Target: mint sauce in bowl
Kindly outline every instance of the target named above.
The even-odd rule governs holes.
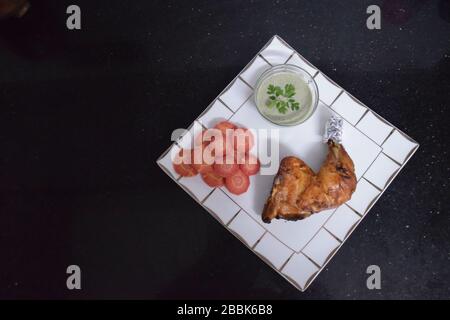
[[[318,101],[318,90],[317,85],[311,75],[305,70],[293,65],[286,64],[273,67],[265,71],[260,77],[255,87],[254,98],[258,111],[268,120],[276,124],[284,126],[290,126],[299,124],[304,122],[311,117],[317,107]]]

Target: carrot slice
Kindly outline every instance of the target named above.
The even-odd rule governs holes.
[[[246,175],[240,170],[238,170],[234,175],[225,178],[225,185],[228,190],[232,193],[238,195],[239,195],[247,191],[249,187],[250,183],[249,177]]]

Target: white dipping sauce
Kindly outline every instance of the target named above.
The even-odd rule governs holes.
[[[262,81],[256,93],[256,103],[259,110],[265,117],[274,122],[281,125],[288,125],[297,123],[309,116],[312,108],[312,94],[308,85],[302,77],[292,72],[287,71],[283,71],[272,75],[271,75]],[[292,98],[299,102],[299,110],[294,110],[288,109],[287,113],[280,113],[276,107],[270,108],[268,105],[270,94],[267,93],[269,85],[278,86],[284,90],[286,84],[292,84],[295,88],[295,94]]]

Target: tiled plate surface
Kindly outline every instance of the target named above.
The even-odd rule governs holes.
[[[157,161],[163,170],[245,244],[298,289],[304,291],[342,244],[399,172],[417,148],[417,143],[353,97],[304,58],[279,37],[275,35],[243,70],[190,126],[190,132],[196,134],[202,127],[210,127],[219,120],[228,119],[242,126],[253,129],[279,129],[279,157],[272,158],[274,171],[269,175],[258,175],[250,177],[251,183],[248,191],[240,196],[233,195],[224,188],[210,188],[203,183],[200,177],[188,178],[179,177],[174,171],[171,162],[174,153],[182,147],[188,148],[192,146],[192,139],[187,135],[175,142]],[[314,170],[318,170],[327,153],[327,146],[321,142],[324,125],[332,113],[344,117],[344,132],[343,143],[354,162],[358,181],[357,188],[350,201],[336,209],[326,210],[301,221],[291,222],[277,219],[270,224],[262,223],[261,212],[272,185],[274,175],[282,158],[289,155],[299,156]],[[285,63],[298,65],[314,76],[319,88],[319,105],[313,116],[303,124],[293,127],[279,127],[267,121],[259,114],[253,101],[253,88],[260,74],[271,66]],[[257,140],[269,140],[272,138],[258,135]]]

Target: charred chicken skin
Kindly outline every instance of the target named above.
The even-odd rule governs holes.
[[[263,222],[270,223],[272,219],[300,220],[322,210],[334,208],[349,200],[356,187],[356,179],[353,161],[347,153],[342,145],[329,140],[328,145],[329,150],[327,157],[322,166],[317,174],[305,163],[300,159],[292,156],[284,158],[281,162],[279,170],[274,180],[271,193],[266,203],[262,215]]]

